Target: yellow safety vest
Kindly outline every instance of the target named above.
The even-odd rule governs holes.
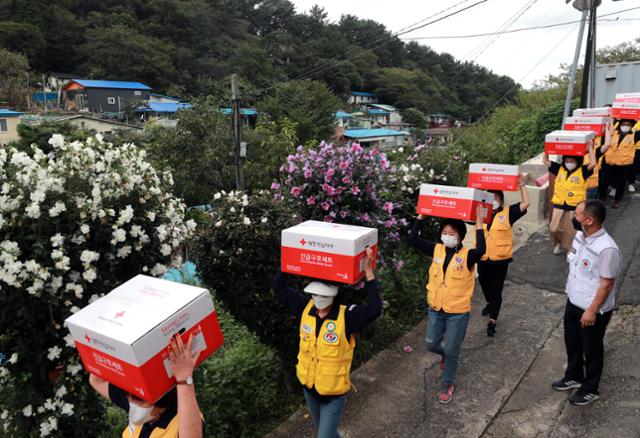
[[[316,391],[321,395],[341,395],[347,393],[351,387],[350,372],[355,346],[355,339],[352,334],[348,340],[346,334],[345,316],[346,306],[340,305],[338,316],[336,320],[324,320],[318,336],[316,338],[316,318],[308,314],[313,306],[314,301],[310,300],[303,313],[300,323],[299,334],[300,338],[299,351],[297,358],[296,374],[301,384],[309,388],[315,387]]]
[[[554,195],[551,202],[556,205],[564,205],[565,203],[570,206],[574,207],[586,199],[586,193],[587,185],[583,176],[583,172],[581,168],[577,168],[571,175],[564,167],[561,167],[555,180],[554,191]]]
[[[150,438],[178,438],[178,416],[177,413],[165,429],[157,427],[150,433]],[[122,434],[122,438],[139,438],[143,425],[128,425],[124,430]]]
[[[587,189],[597,188],[599,183],[599,172],[601,168],[602,164],[602,160],[604,159],[604,154],[597,162],[596,166],[594,167],[592,175],[587,179]],[[596,152],[601,145],[602,137],[596,137],[595,148],[594,152]],[[584,158],[584,164],[589,166],[590,162],[590,158],[588,153]]]
[[[446,274],[443,270],[446,254],[445,244],[436,244],[433,259],[429,271],[429,278],[427,286],[427,297],[428,305],[433,309],[437,311],[442,310],[448,313],[466,313],[471,311],[471,300],[475,285],[475,266],[471,270],[467,268],[468,249],[463,247],[462,249],[454,254],[447,268]]]
[[[512,226],[509,221],[509,210],[503,210],[494,216],[489,230],[486,224],[483,225],[486,243],[486,252],[482,259],[496,261],[507,260],[512,258],[512,248],[513,244],[512,235]]]
[[[632,132],[625,135],[623,139],[619,142],[619,131],[616,130],[612,137],[612,144],[606,152],[605,155],[605,160],[607,164],[621,166],[633,164],[636,149],[636,145],[634,143],[634,133]]]

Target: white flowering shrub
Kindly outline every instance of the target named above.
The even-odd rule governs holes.
[[[184,219],[185,206],[170,193],[172,183],[171,174],[158,174],[146,160],[145,152],[132,144],[115,147],[98,136],[70,143],[59,135],[53,135],[49,142],[53,150],[48,156],[35,146],[32,155],[13,149],[0,149],[0,328],[0,435],[21,437],[77,435],[97,436],[101,426],[102,406],[90,388],[72,340],[63,322],[70,315],[136,274],[162,275],[172,262],[179,262],[174,255],[195,228],[195,223]]]

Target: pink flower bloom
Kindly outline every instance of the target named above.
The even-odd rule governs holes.
[[[333,218],[329,215],[327,215],[324,217],[324,221],[327,222],[333,222]]]
[[[343,177],[341,181],[343,181],[341,182],[345,184],[349,184],[351,183],[351,179],[347,176]]]
[[[351,187],[351,193],[354,195],[358,195],[360,192],[360,188],[358,186],[355,186]]]
[[[301,192],[301,189],[299,187],[295,186],[291,189],[290,193],[295,197],[296,197],[300,196]]]
[[[333,168],[329,168],[325,173],[326,177],[327,177],[331,178],[334,174],[335,172]]]
[[[314,205],[316,204],[316,200],[314,196],[309,196],[306,200],[307,205]]]
[[[361,222],[362,221],[365,222],[369,222],[370,220],[370,218],[368,214],[366,213],[364,214],[360,217]]]
[[[290,174],[295,173],[296,169],[295,164],[294,166],[293,164],[289,166],[287,172]]]
[[[340,163],[339,166],[341,170],[345,170],[348,169],[349,165],[348,163],[343,161],[343,162]]]
[[[403,351],[407,353],[409,353],[413,352],[413,348],[411,346],[407,345],[403,347]]]
[[[384,207],[383,205],[383,210],[389,213],[390,214],[392,213],[394,206],[392,202],[385,202]]]
[[[401,271],[404,265],[404,262],[402,260],[398,260],[395,264],[395,271],[397,272]]]
[[[351,148],[352,152],[358,152],[363,150],[363,149],[359,144],[355,143],[353,143]]]
[[[281,186],[280,185],[278,182],[273,182],[271,185],[271,189],[274,190],[279,190]]]
[[[345,210],[341,210],[343,211],[340,211],[340,217],[342,218],[346,218],[349,214],[349,212]]]
[[[274,196],[274,200],[276,201],[280,201],[282,199],[282,195],[280,193],[276,193]]]
[[[304,171],[304,176],[307,180],[308,179],[312,176],[312,171],[308,169]]]
[[[321,204],[322,209],[326,211],[330,208],[330,204],[326,201],[323,201]]]

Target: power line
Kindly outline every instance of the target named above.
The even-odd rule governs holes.
[[[475,125],[481,121],[498,105],[505,99],[520,85],[519,83],[523,80],[541,64],[575,29],[575,26],[555,44],[527,73],[524,74],[519,80],[516,84],[512,87],[499,99],[477,120],[472,124]]]

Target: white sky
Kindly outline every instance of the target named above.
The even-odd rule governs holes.
[[[528,88],[536,81],[542,79],[548,75],[558,73],[560,64],[573,62],[579,24],[563,26],[502,35],[474,60],[479,64],[485,66],[496,73],[508,75]],[[328,14],[331,21],[337,21],[342,14],[349,14],[383,23],[391,31],[395,32],[456,4],[462,0],[291,0],[299,11],[307,11],[315,4],[322,6]],[[452,17],[407,34],[404,38],[413,37],[464,35],[497,31],[506,21],[533,0],[489,0],[484,3]],[[582,14],[563,0],[537,0],[509,29],[537,26],[579,20]],[[597,31],[597,47],[614,45],[640,37],[640,9],[602,18],[638,19],[638,21],[599,21]],[[447,52],[460,60],[472,60],[491,36],[460,39],[431,39],[418,41],[440,52]],[[640,8],[640,0],[603,0],[597,12],[599,16],[634,7]],[[586,28],[580,58],[582,63],[586,42]],[[479,0],[468,1],[449,12],[475,3]]]

